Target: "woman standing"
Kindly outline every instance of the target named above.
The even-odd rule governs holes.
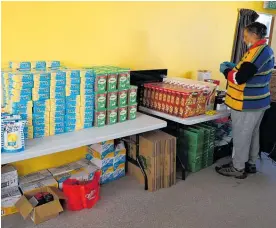
[[[228,82],[227,93],[225,103],[231,109],[231,113],[233,132],[233,143],[234,147],[232,157],[232,162],[229,163],[220,167],[216,167],[216,171],[220,174],[226,176],[232,176],[238,178],[245,178],[248,173],[256,173],[256,161],[258,157],[259,149],[259,127],[265,111],[270,107],[270,94],[269,85],[272,71],[274,67],[274,56],[273,51],[266,43],[266,39],[264,39],[267,33],[267,29],[265,25],[258,22],[254,22],[246,27],[244,31],[244,41],[248,47],[248,50],[237,65],[229,62],[225,62],[220,65],[220,70],[225,76]]]

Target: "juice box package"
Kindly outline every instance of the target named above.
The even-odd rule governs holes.
[[[95,109],[98,110],[96,111],[105,110],[106,106],[106,102],[107,94],[106,92],[102,93],[95,93]]]
[[[114,108],[116,109],[107,109],[106,122],[107,125],[111,125],[117,123],[118,119],[118,108]]]
[[[138,87],[136,86],[130,86],[129,90],[128,91],[128,105],[132,105],[136,104],[137,100],[137,91]]]
[[[126,149],[123,142],[121,141],[120,143],[116,145],[115,149],[114,160],[113,167],[114,165],[115,171],[119,166],[121,164],[123,164],[123,168],[124,167],[126,160]]]
[[[94,89],[92,88],[80,88],[80,93],[82,96],[94,94]]]
[[[1,119],[1,152],[4,153],[11,153],[20,152],[25,150],[24,130],[25,124],[26,126],[26,121],[19,119],[12,120],[6,119]]]
[[[127,98],[128,90],[119,90],[118,93],[118,106],[121,107],[126,106],[127,104]]]
[[[131,120],[136,119],[137,111],[137,104],[133,105],[128,106],[128,120]]]
[[[28,113],[32,113],[33,101],[28,101],[24,102],[11,102],[9,105],[9,112],[16,114]]]
[[[95,111],[94,118],[94,123],[95,127],[100,127],[105,126],[106,122],[106,110],[101,110],[103,111]]]
[[[128,107],[126,106],[122,107],[119,107],[118,110],[118,122],[125,122],[127,120],[128,112]]]
[[[118,101],[118,92],[116,91],[112,91],[114,92],[108,92],[107,95],[107,108],[109,109],[113,109],[117,107]]]

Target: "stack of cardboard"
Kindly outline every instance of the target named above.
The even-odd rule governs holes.
[[[276,70],[273,70],[270,84],[271,98],[273,102],[276,102]]]
[[[152,131],[140,135],[140,156],[148,178],[148,187],[149,191],[155,191],[162,188],[166,188],[171,186],[176,183],[176,138],[168,134],[161,131]],[[128,164],[129,170],[129,174],[135,176],[139,181],[142,185],[144,182],[144,178],[141,171],[139,167],[136,166],[129,162]],[[130,157],[136,160],[136,147],[134,144],[130,144]]]

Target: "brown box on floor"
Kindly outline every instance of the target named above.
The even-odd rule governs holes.
[[[171,187],[170,186],[176,183],[176,170],[175,166],[176,146],[176,141],[175,137],[161,131],[153,131],[145,133],[140,136],[140,155],[144,165],[148,180],[149,191],[155,191],[161,188]],[[144,182],[144,178],[139,168],[129,162],[129,174],[135,176],[142,185]],[[130,156],[135,159],[136,149],[135,144],[130,147]]]
[[[15,205],[18,210],[24,219],[27,219],[30,215],[30,217],[35,224],[39,224],[51,219],[59,215],[59,213],[63,211],[63,209],[61,205],[59,200],[61,199],[65,199],[64,193],[59,190],[59,189],[52,187],[41,187],[43,188],[36,189],[27,193],[23,195]],[[46,203],[36,207],[32,205],[30,201],[29,200],[36,194],[41,192],[47,192],[53,195],[54,199],[53,201]]]

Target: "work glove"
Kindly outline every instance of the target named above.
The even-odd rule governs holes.
[[[228,61],[222,63],[224,64],[229,68],[233,69],[235,66],[236,68],[236,64],[232,62],[226,62]]]
[[[225,63],[221,63],[220,66],[220,72],[223,73],[224,73],[225,70],[229,68]]]

